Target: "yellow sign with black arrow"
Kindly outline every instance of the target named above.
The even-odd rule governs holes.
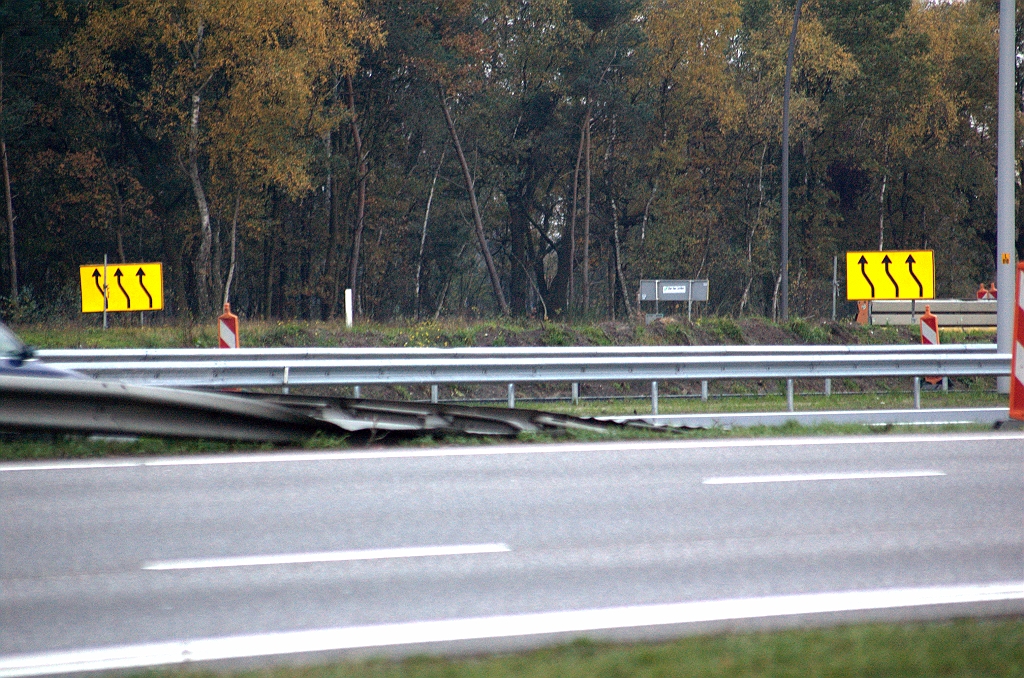
[[[80,276],[82,296],[82,312],[86,313],[107,311],[116,312],[154,311],[164,309],[162,263],[108,264],[84,265],[80,267]]]
[[[933,251],[901,250],[895,251],[846,252],[847,300],[901,300],[934,299],[935,293]]]

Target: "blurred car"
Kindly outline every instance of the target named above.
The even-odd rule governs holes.
[[[34,348],[25,344],[4,324],[0,322],[0,376],[15,376],[84,379],[85,375],[73,371],[54,368],[34,358],[35,352]]]

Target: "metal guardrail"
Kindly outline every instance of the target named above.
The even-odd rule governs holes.
[[[684,346],[548,347],[483,347],[449,348],[413,347],[397,348],[337,348],[323,347],[301,348],[183,349],[76,349],[38,350],[36,356],[45,363],[74,364],[100,362],[211,361],[302,360],[349,360],[362,359],[395,360],[441,358],[451,360],[490,358],[495,359],[534,358],[620,358],[677,356],[681,357],[744,356],[926,354],[983,354],[996,352],[996,344],[952,344],[932,346],[910,344],[906,345],[792,345]]]
[[[934,374],[946,376],[1009,375],[1010,354],[978,352],[919,351],[857,354],[725,355],[670,355],[654,356],[502,358],[309,359],[223,360],[184,360],[50,363],[56,367],[75,370],[100,380],[152,385],[182,387],[228,387],[251,386],[561,382],[765,379],[919,376]]]
[[[0,375],[0,430],[66,432],[222,439],[285,443],[306,438],[317,433],[340,434],[363,431],[375,434],[385,432],[438,432],[483,435],[509,435],[546,430],[582,429],[603,432],[614,424],[537,411],[304,396],[208,393],[88,380]]]

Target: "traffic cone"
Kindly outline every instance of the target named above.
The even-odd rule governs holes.
[[[218,317],[218,324],[219,348],[227,348],[236,349],[240,347],[239,336],[238,317],[230,311],[230,303],[224,303],[224,314]]]
[[[994,282],[990,284],[988,292],[988,298],[993,300],[997,300],[997,289]]]
[[[982,282],[979,287],[976,293],[977,300],[984,300],[989,298],[989,293],[984,283]]]

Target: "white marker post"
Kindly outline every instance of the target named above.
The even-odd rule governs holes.
[[[352,289],[345,289],[345,305],[346,327],[351,328],[353,325],[353,293]]]

